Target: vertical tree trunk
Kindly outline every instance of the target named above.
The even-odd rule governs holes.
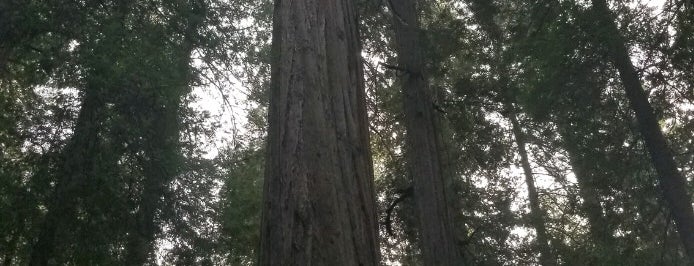
[[[593,8],[601,28],[599,34],[600,38],[607,46],[611,60],[619,72],[621,81],[625,89],[627,97],[638,121],[640,132],[644,140],[655,168],[659,176],[660,185],[665,200],[668,204],[685,250],[689,257],[690,261],[694,261],[694,211],[687,187],[686,179],[680,173],[650,104],[646,93],[642,87],[637,73],[630,59],[629,53],[624,40],[615,23],[605,0],[592,0]]]
[[[557,263],[549,245],[550,240],[544,220],[544,211],[540,205],[538,193],[535,184],[527,152],[525,135],[523,129],[518,120],[516,107],[513,104],[516,100],[509,89],[509,84],[508,67],[501,58],[504,39],[503,31],[494,19],[499,9],[493,3],[485,0],[469,0],[475,18],[481,26],[482,30],[486,32],[494,42],[494,46],[499,65],[495,67],[496,71],[499,76],[501,86],[507,95],[503,98],[505,108],[509,111],[508,117],[511,122],[512,131],[521,159],[521,163],[528,191],[528,195],[530,206],[530,217],[532,225],[535,229],[537,234],[536,243],[540,252],[540,264],[544,266],[556,265]]]
[[[531,222],[536,231],[537,237],[536,241],[540,252],[540,264],[544,266],[556,265],[557,264],[549,245],[549,238],[544,221],[544,212],[541,207],[537,190],[535,184],[529,159],[526,148],[526,142],[524,133],[522,132],[522,128],[517,118],[515,107],[511,104],[507,104],[507,109],[509,109],[509,117],[512,126],[512,130],[521,160],[521,164],[525,178],[528,191],[528,195],[530,206],[530,214]]]
[[[378,233],[373,186],[373,174],[366,118],[365,97],[355,3],[351,0],[322,0],[288,1],[276,0],[274,12],[273,51],[273,63],[269,118],[268,148],[259,257],[259,265],[375,265],[379,263]]]
[[[77,202],[78,186],[85,178],[93,173],[96,155],[98,151],[98,134],[100,115],[104,103],[100,98],[100,91],[93,88],[87,88],[84,93],[83,102],[78,115],[74,133],[67,146],[63,151],[61,157],[61,162],[56,171],[56,183],[53,194],[48,205],[47,211],[37,239],[33,245],[29,265],[45,266],[53,256],[56,245],[55,241],[57,232],[65,223],[69,219],[73,217]]]
[[[179,99],[174,96],[169,99],[165,99],[160,94],[143,102],[149,102],[152,107],[147,107],[143,113],[144,120],[151,122],[150,126],[146,126],[140,129],[144,134],[145,145],[143,152],[147,159],[143,159],[141,165],[144,173],[143,190],[138,203],[138,210],[134,216],[135,222],[128,236],[128,246],[125,265],[144,265],[152,254],[155,237],[159,229],[156,216],[161,206],[161,199],[164,195],[167,184],[178,174],[179,156],[178,146],[179,134],[178,119]],[[157,107],[156,103],[165,103]],[[184,68],[188,66],[186,60]],[[184,87],[178,86],[179,90]],[[179,93],[172,93],[178,96]]]
[[[417,1],[413,0],[390,1],[393,15],[396,48],[400,70],[403,78],[402,83],[403,104],[405,125],[407,134],[407,157],[410,174],[413,179],[414,194],[419,223],[420,235],[420,243],[424,265],[463,265],[463,257],[457,244],[454,214],[455,210],[452,204],[455,199],[451,190],[453,178],[446,175],[451,173],[448,169],[444,169],[444,147],[442,147],[441,130],[432,92],[425,73],[420,36]]]
[[[614,241],[613,232],[610,225],[605,216],[601,203],[600,194],[596,188],[596,180],[595,173],[601,169],[590,168],[593,164],[591,156],[585,155],[583,151],[584,147],[580,147],[578,143],[583,142],[579,139],[587,137],[583,134],[577,134],[578,130],[567,123],[558,125],[561,137],[564,143],[563,147],[567,152],[572,170],[576,177],[580,197],[584,200],[580,210],[588,220],[589,233],[595,245],[598,249],[603,249],[603,254],[608,253],[611,248]]]
[[[125,265],[145,265],[153,253],[156,234],[160,231],[157,215],[162,205],[161,200],[166,192],[167,187],[180,171],[181,158],[179,141],[180,137],[179,111],[182,98],[187,90],[191,77],[190,55],[193,49],[193,35],[199,25],[197,20],[191,17],[188,22],[184,40],[170,52],[162,51],[161,57],[171,59],[176,74],[166,73],[156,73],[163,76],[172,75],[166,80],[167,86],[142,87],[135,91],[134,101],[125,105],[131,104],[134,110],[141,110],[141,117],[136,123],[143,134],[144,144],[142,148],[145,158],[140,162],[143,171],[142,192],[138,204],[138,209],[134,217],[134,224],[128,236],[128,247]],[[191,6],[191,14],[198,14],[202,11]],[[160,69],[167,69],[165,65]],[[152,40],[156,43],[161,40]]]
[[[141,195],[138,204],[138,210],[134,217],[134,224],[129,234],[126,265],[143,265],[147,263],[153,252],[156,235],[160,230],[157,216],[162,206],[162,202],[168,187],[180,172],[180,165],[182,160],[179,141],[180,137],[179,111],[182,99],[188,89],[192,76],[190,57],[194,48],[197,31],[201,25],[202,19],[206,16],[204,4],[194,1],[180,7],[177,16],[185,21],[185,28],[183,32],[184,39],[168,50],[162,50],[158,57],[163,60],[159,64],[171,64],[170,69],[165,65],[161,66],[155,76],[164,76],[166,85],[156,84],[150,87],[138,88],[145,93],[136,95],[133,108],[142,108],[142,118],[136,122],[140,127],[144,141],[143,153],[146,158],[141,163],[144,176]],[[162,48],[167,41],[154,38],[149,40],[153,45],[161,42]]]

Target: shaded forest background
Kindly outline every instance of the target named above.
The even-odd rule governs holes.
[[[356,0],[359,27],[382,265],[428,265],[422,251],[422,228],[413,191],[412,159],[429,155],[407,152],[406,99],[400,91],[415,73],[425,73],[432,118],[438,121],[437,134],[447,135],[441,163],[446,165],[448,200],[456,213],[450,217],[457,233],[451,243],[468,265],[686,265],[694,246],[692,230],[681,210],[690,211],[694,168],[694,6],[687,0],[643,1],[505,1],[459,0],[421,1],[411,10],[397,0]],[[256,265],[259,255],[272,57],[273,2],[268,0],[157,0],[135,1],[58,0],[50,1],[0,0],[0,265]],[[657,129],[667,142],[663,150],[674,162],[684,198],[668,192],[658,160],[645,135],[643,118],[625,87],[624,59],[614,59],[620,47],[627,53]],[[219,105],[236,116],[232,119],[200,107],[209,104]],[[408,51],[402,42],[416,39],[418,48]],[[402,61],[407,52],[419,54],[419,58]],[[403,27],[418,26],[409,33]]]

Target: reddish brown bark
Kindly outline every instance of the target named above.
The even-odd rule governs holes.
[[[260,249],[260,265],[377,265],[379,261],[378,234],[373,186],[372,162],[369,147],[362,68],[357,27],[358,23],[354,2],[350,0],[324,0],[290,1],[276,0],[274,14],[273,49],[273,70],[271,83],[267,158]]]

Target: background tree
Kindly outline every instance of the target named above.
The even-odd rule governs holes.
[[[296,226],[300,223],[262,223],[264,185],[263,173],[273,172],[266,141],[281,145],[267,130],[268,118],[288,110],[268,106],[277,102],[278,84],[271,82],[272,62],[293,62],[294,75],[275,74],[304,87],[300,96],[294,85],[287,97],[310,99],[290,110],[304,118],[301,147],[330,152],[315,158],[304,168],[327,174],[347,160],[360,163],[330,177],[351,177],[350,169],[361,169],[360,185],[367,188],[373,168],[373,194],[357,194],[357,178],[327,179],[334,201],[321,201],[321,205],[342,206],[338,217],[309,212],[316,238],[327,241],[336,231],[314,229],[320,223],[360,229],[370,241],[357,241],[371,265],[376,263],[377,250],[383,265],[424,265],[425,232],[419,220],[416,197],[412,197],[411,152],[406,141],[412,128],[405,109],[434,100],[428,108],[437,119],[435,132],[447,136],[440,168],[446,170],[455,241],[466,263],[476,265],[614,265],[687,265],[686,250],[660,182],[661,174],[653,164],[639,115],[632,107],[615,56],[621,42],[633,71],[652,113],[651,129],[660,130],[682,179],[691,180],[694,157],[692,76],[691,7],[686,1],[604,1],[602,10],[586,1],[488,1],[438,0],[417,3],[416,18],[416,52],[400,54],[395,27],[412,18],[392,11],[406,2],[372,1],[306,3],[292,6],[314,20],[300,20],[264,1],[177,0],[173,1],[0,1],[0,213],[0,264],[29,265],[35,250],[35,264],[65,264],[254,265],[265,251],[260,244],[262,226]],[[414,57],[431,94],[410,100],[400,90],[411,76],[398,69],[401,57]],[[294,54],[272,52],[273,12],[301,27],[283,22],[284,43],[274,48]],[[378,203],[363,210],[345,198],[349,195]],[[330,244],[315,244],[311,256],[345,254],[322,252]],[[688,194],[694,188],[687,180],[680,186]],[[354,220],[339,217],[356,217],[349,210],[366,215]],[[289,32],[301,33],[304,38],[289,38]],[[312,189],[306,196],[327,190]],[[688,200],[675,200],[686,207]]]
[[[430,265],[460,265],[464,263],[458,244],[458,236],[455,216],[458,212],[455,197],[455,184],[449,164],[445,146],[447,142],[438,112],[443,111],[434,97],[435,93],[428,84],[428,75],[422,57],[423,44],[420,39],[422,35],[419,26],[419,6],[426,3],[414,1],[401,1],[391,4],[391,12],[393,19],[398,65],[392,68],[401,75],[403,107],[407,141],[406,152],[412,184],[418,215],[423,263]]]
[[[656,170],[659,175],[660,186],[663,190],[664,197],[670,208],[683,244],[688,255],[694,258],[694,210],[691,203],[691,197],[687,190],[686,180],[679,171],[660,127],[633,65],[629,57],[629,53],[614,22],[610,18],[610,11],[605,0],[595,0],[592,7],[596,17],[603,28],[602,35],[605,40],[609,57],[614,64],[618,71],[627,96],[639,122],[639,128],[643,137]]]

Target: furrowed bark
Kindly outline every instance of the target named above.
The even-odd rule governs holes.
[[[259,265],[377,265],[379,261],[378,234],[373,183],[373,174],[366,116],[365,97],[355,3],[350,0],[320,0],[290,1],[276,0],[274,12],[273,47],[273,65],[271,82],[267,160],[259,258]]]

